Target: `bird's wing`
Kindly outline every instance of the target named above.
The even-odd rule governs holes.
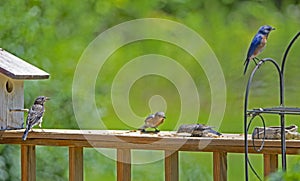
[[[28,114],[26,122],[27,126],[28,126],[28,125],[32,127],[36,124],[37,124],[40,119],[42,118],[44,111],[44,107],[41,105],[33,105],[28,113]]]
[[[249,48],[247,55],[247,59],[250,59],[251,55],[252,57],[259,46],[260,47],[261,44],[263,39],[263,35],[259,34],[257,34],[253,39]]]
[[[247,70],[248,65],[250,61],[250,59],[251,59],[258,55],[261,51],[259,51],[259,49],[263,50],[262,49],[264,45],[262,45],[263,39],[263,35],[259,34],[256,34],[252,41],[248,50],[247,57],[244,63],[245,66],[244,71],[244,76]]]
[[[152,114],[150,115],[145,119],[145,123],[146,123],[150,120],[154,118],[155,116],[156,115]]]
[[[197,124],[194,129],[196,130],[203,131],[207,129],[211,129],[212,127],[211,126],[207,126],[203,124]]]

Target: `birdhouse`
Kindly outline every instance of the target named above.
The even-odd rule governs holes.
[[[19,129],[23,128],[24,120],[24,112],[22,111],[24,107],[24,80],[48,79],[50,74],[32,65],[10,53],[0,48],[0,130],[15,129]]]

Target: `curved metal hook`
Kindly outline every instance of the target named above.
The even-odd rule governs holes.
[[[258,114],[254,116],[253,116],[250,121],[248,125],[248,128],[247,128],[249,131],[249,128],[252,122],[256,116],[259,116],[263,124],[263,134],[262,143],[260,147],[258,149],[257,146],[255,145],[254,138],[255,140],[254,135],[254,131],[252,134],[252,143],[253,147],[256,152],[261,152],[264,146],[266,135],[266,127],[264,118],[259,114]]]
[[[260,67],[266,62],[270,62],[275,66],[278,73],[279,74],[280,84],[282,83],[282,77],[280,68],[277,62],[274,60],[270,58],[266,58],[261,60],[260,60],[253,70],[248,80],[247,86],[246,89],[245,97],[244,108],[244,115],[247,116],[248,99],[249,93],[251,86],[253,78],[255,74],[259,68]],[[282,92],[282,88],[280,85],[280,92]],[[282,103],[280,99],[280,104],[283,104],[283,101]],[[246,118],[248,117],[243,117]]]
[[[244,138],[245,156],[245,169],[246,181],[248,180],[248,165],[247,165],[249,161],[248,156],[248,135],[247,118],[247,114],[248,102],[249,94],[253,78],[255,74],[259,68],[265,62],[270,62],[275,66],[277,71],[279,75],[280,85],[280,104],[283,105],[283,80],[280,68],[277,62],[274,60],[270,58],[266,58],[261,60],[260,60],[251,73],[251,74],[248,80],[245,94],[244,111]],[[252,165],[250,163],[250,167],[253,169]]]
[[[283,75],[284,71],[284,70],[286,59],[290,50],[290,49],[300,35],[300,33],[299,31],[291,41],[288,46],[284,54],[281,67],[281,72]]]

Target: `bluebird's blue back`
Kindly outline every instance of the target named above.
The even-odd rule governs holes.
[[[250,60],[254,60],[258,58],[255,58],[263,51],[266,45],[268,36],[271,31],[276,29],[268,25],[265,25],[260,27],[257,33],[252,40],[252,41],[248,50],[247,56],[245,61],[244,63],[245,67],[244,70],[244,74],[246,73],[248,65],[250,61]]]

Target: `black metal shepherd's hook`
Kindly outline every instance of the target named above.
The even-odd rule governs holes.
[[[249,122],[249,126],[247,120],[247,119],[250,114],[254,114],[253,117],[254,117],[258,114],[254,113],[248,113],[248,102],[249,94],[252,83],[254,76],[257,71],[265,62],[269,62],[273,65],[275,66],[279,76],[280,84],[282,84],[282,76],[279,65],[278,65],[276,61],[270,58],[266,58],[261,60],[260,60],[253,70],[249,78],[246,89],[244,107],[244,138],[245,156],[245,172],[246,180],[248,180],[248,164],[250,164],[250,166],[255,175],[261,180],[256,172],[250,163],[248,155],[248,131],[249,127],[252,122],[252,121]],[[281,99],[280,100],[280,104],[282,104]],[[280,94],[281,92],[282,91],[280,87]]]
[[[284,54],[281,66],[281,69],[278,64],[278,63],[274,60],[270,58],[267,58],[260,60],[253,70],[248,80],[248,81],[245,94],[244,111],[244,131],[245,135],[244,139],[245,155],[245,173],[246,181],[248,181],[248,164],[249,164],[252,170],[257,177],[261,180],[258,175],[253,168],[249,160],[248,153],[248,130],[253,118],[251,120],[248,125],[247,122],[247,117],[253,113],[254,117],[258,114],[266,112],[263,108],[250,111],[247,109],[248,105],[249,93],[253,79],[254,76],[258,69],[266,62],[271,62],[271,64],[275,66],[279,76],[280,92],[280,106],[273,110],[272,109],[272,108],[267,110],[270,111],[270,109],[272,113],[276,113],[280,115],[281,133],[281,141],[282,163],[282,168],[284,172],[286,169],[286,154],[285,131],[285,118],[284,95],[284,70],[287,57],[291,47],[300,35],[300,32],[298,32],[289,44]]]

